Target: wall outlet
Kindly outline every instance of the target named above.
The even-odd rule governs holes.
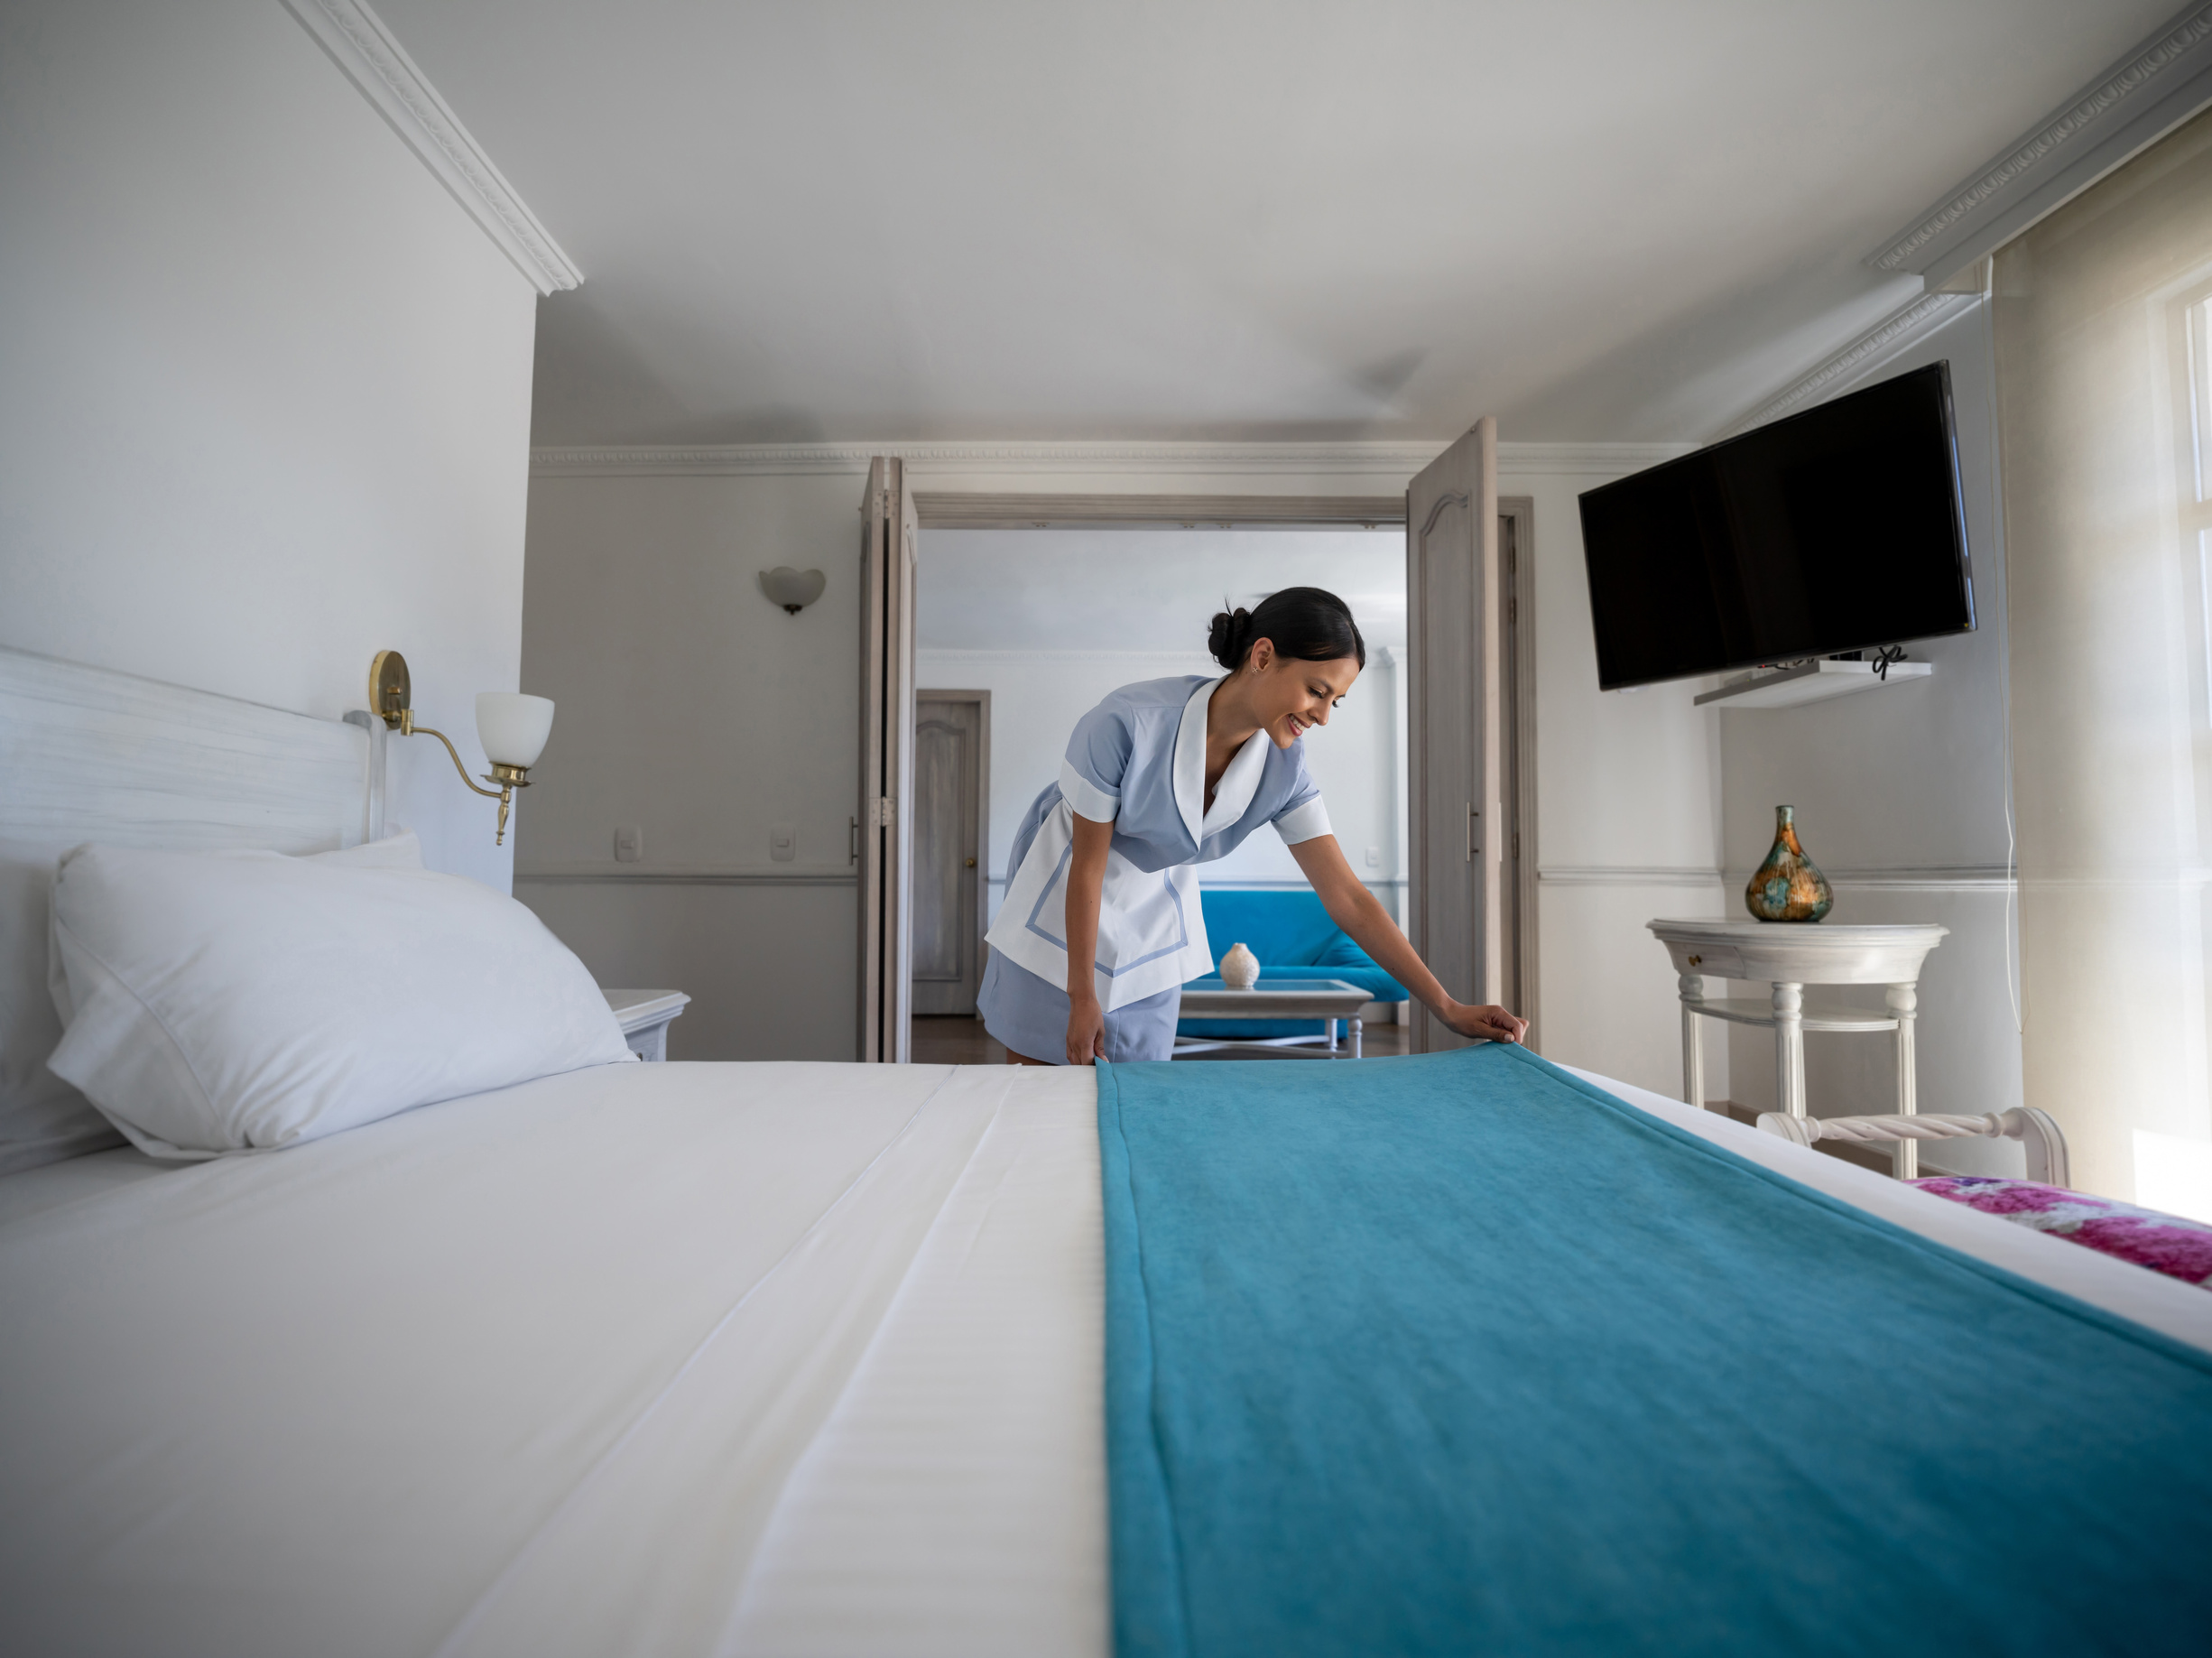
[[[1380,867],[1382,861],[1382,852],[1379,847],[1369,846],[1365,850],[1365,860],[1368,867]]]
[[[643,860],[643,828],[636,826],[618,826],[615,831],[615,857],[617,862],[635,863]]]
[[[796,846],[795,825],[786,822],[771,824],[770,855],[772,861],[787,862],[795,860]]]

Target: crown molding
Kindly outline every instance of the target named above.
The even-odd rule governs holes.
[[[1729,427],[1721,436],[1735,436],[1755,429],[1819,401],[1843,383],[1872,372],[1980,302],[1979,294],[1936,292],[1922,294],[1879,323]]]
[[[284,0],[285,6],[541,295],[578,286],[583,275],[527,207],[383,23],[363,0]]]
[[[712,446],[566,446],[533,448],[531,471],[540,477],[649,476],[795,476],[865,473],[875,456],[897,458],[910,464],[918,480],[977,473],[1042,476],[1282,475],[1376,477],[1399,488],[1446,449],[1446,440],[1272,442],[1082,441],[857,442]],[[1575,475],[1617,476],[1673,458],[1698,447],[1693,443],[1507,442],[1498,444],[1499,471],[1504,476]]]
[[[1920,274],[1936,281],[1989,253],[2212,101],[2212,0],[2184,11],[1880,247],[1865,263],[1886,273]]]

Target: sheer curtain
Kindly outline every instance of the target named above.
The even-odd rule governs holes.
[[[2181,127],[2000,251],[1993,276],[2011,642],[2010,660],[2025,1102],[2053,1113],[2070,1141],[2076,1185],[2212,1218],[2212,1078],[2207,1074],[2207,829],[2212,829],[2212,591],[2207,580],[2212,538],[2212,111]]]

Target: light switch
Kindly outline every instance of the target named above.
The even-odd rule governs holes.
[[[787,862],[795,860],[796,841],[795,825],[786,822],[771,824],[770,855],[773,861]]]
[[[632,863],[643,861],[643,838],[642,828],[637,826],[618,826],[615,831],[615,857],[618,862]]]
[[[1382,852],[1379,847],[1369,846],[1365,850],[1365,865],[1370,867],[1379,867],[1382,862]]]

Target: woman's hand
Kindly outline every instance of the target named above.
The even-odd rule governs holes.
[[[1473,1039],[1517,1043],[1523,1039],[1528,1024],[1502,1006],[1488,1005],[1471,1005],[1448,1002],[1435,1015],[1453,1032]]]
[[[1105,1024],[1102,1008],[1095,996],[1078,1000],[1071,998],[1071,1009],[1066,1042],[1067,1062],[1071,1066],[1087,1066],[1097,1058],[1105,1058],[1103,1039]]]

